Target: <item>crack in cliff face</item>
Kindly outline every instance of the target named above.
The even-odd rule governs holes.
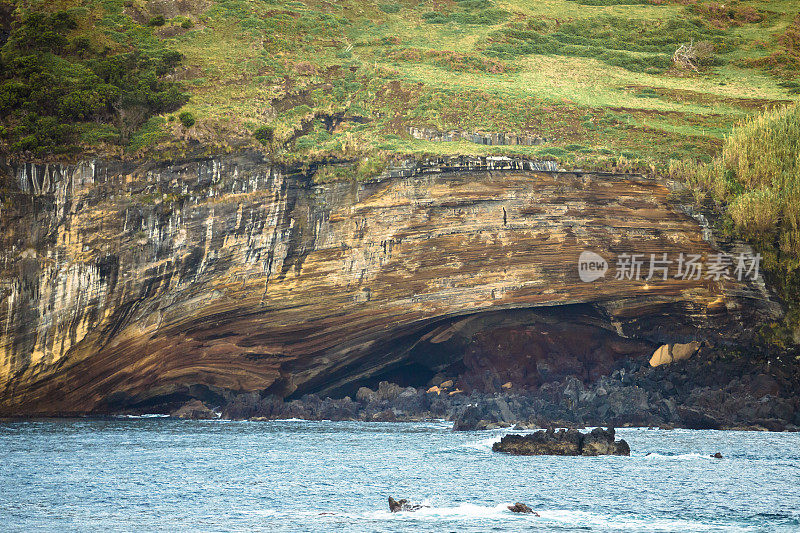
[[[143,167],[117,162],[88,162],[76,166],[26,165],[7,167],[0,212],[3,229],[0,241],[0,414],[97,412],[125,405],[155,405],[157,398],[183,398],[195,391],[270,391],[283,397],[311,392],[346,394],[359,384],[394,375],[400,381],[443,371],[464,372],[466,386],[491,390],[501,378],[532,387],[570,367],[574,376],[605,371],[618,357],[638,357],[656,343],[701,340],[720,342],[744,340],[763,319],[777,313],[762,286],[728,281],[670,279],[655,283],[610,279],[584,284],[577,275],[577,258],[583,250],[594,250],[613,262],[620,253],[713,252],[697,223],[670,204],[666,187],[636,176],[515,170],[439,173],[361,183],[314,185],[300,172],[271,167],[257,155],[245,155]],[[461,331],[438,344],[443,328]],[[488,367],[497,379],[480,377]]]

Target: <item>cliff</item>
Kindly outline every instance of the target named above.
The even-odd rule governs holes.
[[[527,170],[511,163],[506,170],[434,169],[369,182],[316,185],[302,172],[271,167],[257,155],[247,154],[157,165],[96,161],[73,166],[5,165],[0,212],[0,415],[94,413],[153,408],[232,392],[265,391],[284,397],[305,393],[344,394],[383,378],[418,386],[443,369],[459,368],[468,387],[492,387],[482,369],[488,365],[521,386],[535,386],[554,373],[576,373],[588,378],[602,374],[619,358],[648,357],[665,342],[748,342],[759,324],[781,312],[760,281],[659,279],[643,280],[613,279],[613,266],[623,253],[713,254],[706,228],[678,208],[665,185],[637,176]],[[592,282],[581,281],[576,263],[586,249],[599,254],[611,264],[605,277]]]

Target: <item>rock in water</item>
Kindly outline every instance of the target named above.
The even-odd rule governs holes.
[[[716,453],[710,456],[711,458],[722,459],[723,457],[721,453],[720,452],[716,452]]]
[[[529,506],[524,503],[520,502],[516,502],[512,507],[512,505],[506,506],[510,511],[515,513],[532,514],[535,516],[541,516],[532,510]]]
[[[469,405],[455,418],[453,429],[455,431],[470,431],[486,429],[487,422],[482,419],[482,411],[475,405]]]
[[[588,434],[583,436],[581,455],[589,456],[608,455],[621,455],[630,456],[630,447],[625,440],[615,441],[615,430],[612,428],[605,430],[599,427],[594,429]]]
[[[413,504],[409,503],[406,499],[395,500],[391,497],[388,498],[389,508],[391,512],[414,511],[421,509],[428,506],[420,504]]]
[[[630,447],[625,440],[615,441],[615,432],[612,427],[607,430],[596,428],[586,435],[574,429],[556,431],[549,429],[545,431],[540,431],[527,435],[507,435],[493,445],[493,451],[507,453],[515,455],[582,455],[586,456],[609,455],[630,455]]]

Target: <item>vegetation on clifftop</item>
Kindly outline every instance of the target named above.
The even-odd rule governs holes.
[[[63,157],[63,151],[104,155],[126,153],[144,157],[172,157],[202,149],[212,153],[253,147],[286,162],[368,160],[370,169],[399,156],[502,154],[559,159],[564,165],[588,168],[665,169],[670,160],[708,161],[720,151],[724,137],[738,121],[767,107],[790,101],[800,89],[797,75],[800,11],[793,0],[716,2],[705,0],[408,0],[370,2],[363,0],[188,0],[181,2],[133,0],[0,0],[0,42],[2,48],[0,152],[20,157]],[[439,142],[411,136],[410,130],[514,133],[545,139],[544,144],[492,146],[467,141]],[[670,60],[675,49],[686,42],[697,43],[699,72],[676,67]]]
[[[135,133],[152,116],[180,108],[189,99],[176,83],[165,79],[181,61],[182,54],[168,48],[144,29],[122,27],[113,35],[102,30],[111,13],[81,6],[51,11],[36,8],[53,7],[51,3],[31,3],[29,8],[18,10],[0,53],[0,114],[3,123],[0,135],[6,151],[23,156],[40,156],[81,151],[81,144],[104,144],[108,146],[123,146],[134,140]]]
[[[787,343],[789,339],[800,340],[800,107],[795,104],[746,119],[736,127],[726,141],[720,155],[708,164],[674,163],[671,170],[673,175],[684,179],[695,190],[700,202],[712,200],[721,208],[724,215],[725,231],[730,235],[750,241],[763,257],[763,267],[771,283],[790,306],[788,321],[774,326],[771,337],[778,343]]]

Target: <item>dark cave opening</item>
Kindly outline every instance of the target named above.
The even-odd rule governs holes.
[[[224,405],[230,400],[225,394],[215,391],[204,385],[193,385],[165,395],[159,395],[140,400],[124,395],[111,396],[102,406],[95,410],[99,414],[105,413],[122,414],[127,413],[168,414],[190,401],[199,400],[212,407]]]
[[[588,384],[621,367],[630,359],[644,359],[651,355],[655,347],[654,343],[622,337],[606,318],[590,305],[577,304],[563,306],[490,311],[439,320],[405,335],[385,339],[372,351],[331,373],[323,374],[293,391],[286,399],[295,399],[309,393],[336,398],[353,397],[360,387],[375,389],[383,380],[404,387],[426,388],[451,379],[455,388],[466,393],[474,392],[493,393],[508,389],[521,390],[537,389],[544,384],[573,376]],[[380,365],[383,360],[390,360],[390,364]]]

